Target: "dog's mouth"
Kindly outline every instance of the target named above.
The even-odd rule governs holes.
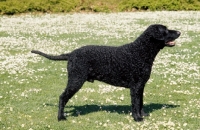
[[[171,47],[175,46],[175,41],[170,41],[166,43],[165,42],[166,46]]]

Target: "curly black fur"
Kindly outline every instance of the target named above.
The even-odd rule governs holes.
[[[121,87],[130,88],[131,101],[132,107],[132,115],[135,121],[142,121],[144,116],[148,115],[143,110],[143,93],[145,85],[149,78],[154,60],[159,51],[166,46],[174,46],[174,40],[180,36],[180,32],[175,30],[170,30],[166,28],[166,26],[157,24],[153,25],[150,25],[134,42],[117,47],[105,46],[97,46],[91,45],[82,47],[71,52],[67,54],[62,54],[58,56],[54,56],[43,53],[39,51],[32,51],[32,52],[43,56],[51,60],[68,60],[68,83],[66,88],[64,92],[60,95],[59,102],[58,121],[66,119],[64,115],[64,108],[69,99],[81,88],[85,81],[93,82],[94,80],[98,80],[112,85]]]

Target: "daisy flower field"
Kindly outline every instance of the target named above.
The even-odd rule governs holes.
[[[83,13],[61,14],[28,14],[9,16],[0,16],[0,117],[0,130],[62,130],[66,129],[73,130],[91,130],[95,129],[102,130],[160,130],[164,129],[175,130],[200,130],[200,31],[199,27],[200,23],[200,11],[158,11],[154,12],[134,12],[112,13]],[[70,100],[65,109],[67,121],[57,122],[58,98],[66,86],[67,78],[66,62],[62,62],[51,61],[31,53],[32,49],[39,50],[51,54],[57,54],[69,52],[82,46],[89,45],[100,45],[117,46],[132,42],[151,24],[161,24],[165,25],[170,29],[180,30],[181,35],[176,41],[176,46],[171,48],[164,48],[156,57],[153,68],[151,77],[146,85],[144,95],[144,108],[146,112],[150,113],[150,116],[145,118],[143,122],[135,122],[131,116],[130,97],[130,93],[128,89],[113,86],[97,81],[90,83],[86,82],[78,93]]]

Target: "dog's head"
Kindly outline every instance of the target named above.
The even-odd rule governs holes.
[[[147,30],[148,30],[148,34],[149,32],[151,37],[152,38],[160,43],[160,45],[161,49],[166,46],[170,47],[175,46],[175,39],[177,39],[180,35],[181,33],[180,32],[175,30],[171,30],[167,29],[167,27],[163,25],[157,24],[153,24],[155,25],[150,25]]]

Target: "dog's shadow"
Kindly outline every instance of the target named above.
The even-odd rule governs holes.
[[[131,113],[131,106],[129,105],[84,105],[80,106],[67,106],[65,107],[71,109],[69,110],[64,111],[70,115],[68,116],[75,116],[84,115],[95,112],[102,111],[106,111],[110,113],[127,114]],[[152,113],[154,111],[165,108],[167,109],[172,108],[180,107],[180,105],[164,104],[151,103],[151,104],[144,105],[144,111],[147,113]]]

